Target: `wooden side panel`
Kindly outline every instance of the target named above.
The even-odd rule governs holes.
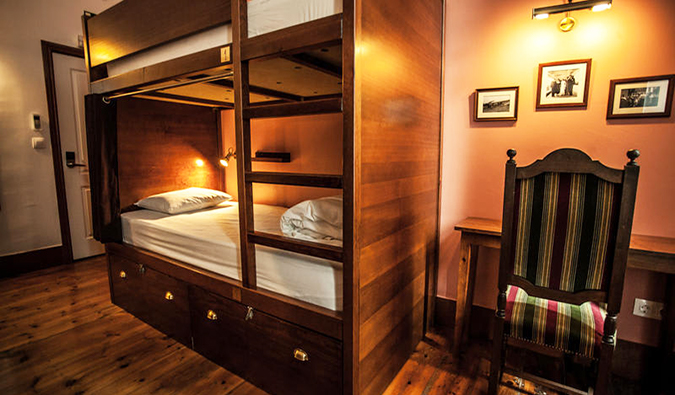
[[[182,0],[128,0],[120,3],[101,13],[87,20],[88,44],[90,59],[90,68],[152,47],[167,42],[213,27],[229,23],[231,19],[230,8],[230,1],[224,0],[202,0],[198,1]]]
[[[357,321],[359,328],[357,352],[359,363],[358,390],[360,394],[381,394],[423,336],[427,268],[432,267],[436,258],[435,243],[437,224],[440,139],[442,0],[411,2],[403,0],[370,0],[356,3],[356,37],[355,86],[359,88],[356,103],[356,145],[361,147],[357,169],[358,233],[356,252],[359,256],[359,297]]]
[[[118,187],[117,128],[117,103],[113,101],[107,104],[103,102],[101,95],[86,95],[85,100],[85,112],[92,206],[93,235],[95,239],[101,242],[110,242],[121,241],[120,205]]]
[[[119,194],[121,207],[125,208],[142,198],[149,195],[188,187],[221,188],[218,145],[219,134],[217,124],[218,115],[209,108],[149,100],[124,98],[117,100],[118,112],[117,122],[118,135]],[[203,161],[203,165],[199,167],[197,160]]]

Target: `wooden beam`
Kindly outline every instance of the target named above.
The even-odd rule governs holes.
[[[338,78],[342,78],[342,68],[329,63],[305,53],[298,53],[300,54],[282,56],[283,58],[293,62],[307,67],[324,73]]]
[[[341,262],[343,257],[342,248],[326,244],[317,243],[261,232],[250,232],[248,236],[248,241],[254,243],[298,253],[326,259],[334,261]]]
[[[230,108],[234,108],[234,104],[226,102],[193,97],[159,92],[149,92],[138,96],[138,97],[147,96],[151,98],[163,99],[171,101],[179,101],[182,103],[206,106],[215,107]]]
[[[254,86],[249,85],[249,91],[252,93],[273,97],[290,101],[302,101],[303,97],[296,95],[280,91],[270,89],[262,87]],[[209,83],[212,84],[222,86],[228,88],[232,88],[235,86],[232,80],[216,80]]]
[[[254,218],[252,194],[252,184],[245,181],[245,174],[252,170],[251,159],[251,121],[244,117],[244,110],[249,104],[250,97],[249,86],[249,63],[242,58],[242,41],[247,35],[248,30],[247,11],[247,0],[232,0],[232,24],[233,42],[232,47],[234,74],[235,113],[235,125],[236,149],[241,159],[237,161],[238,192],[241,257],[242,284],[245,288],[256,289],[257,285],[255,245],[248,240],[249,229],[254,230]]]
[[[213,71],[221,68],[224,70],[231,66],[231,61],[221,62],[221,49],[228,46],[222,46],[209,49],[138,69],[133,70],[126,73],[96,81],[91,83],[91,87],[92,93],[117,93],[132,90],[140,86],[159,83],[170,80],[179,79],[187,75],[199,72]]]
[[[264,104],[253,107],[244,108],[243,113],[244,118],[250,119],[253,118],[272,118],[296,116],[332,113],[338,113],[342,111],[342,99],[338,98],[333,99],[315,100],[308,100],[303,102],[265,105]]]

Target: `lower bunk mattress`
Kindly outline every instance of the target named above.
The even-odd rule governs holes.
[[[238,206],[236,202],[225,202],[213,208],[173,215],[147,210],[138,210],[122,214],[123,242],[234,279],[241,280]],[[258,245],[256,245],[257,284],[259,288],[271,291],[335,311],[343,311],[342,282],[343,276],[342,263]],[[280,234],[279,220],[287,208],[255,204],[254,217],[256,231]]]

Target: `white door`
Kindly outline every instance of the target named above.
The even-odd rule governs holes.
[[[84,59],[60,54],[54,54],[54,68],[59,126],[64,174],[69,222],[73,253],[73,259],[80,259],[104,253],[104,248],[102,244],[93,239],[91,207],[91,198],[89,178],[85,122],[84,97],[88,92],[87,76]]]

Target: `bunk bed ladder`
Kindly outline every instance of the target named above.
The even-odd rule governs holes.
[[[255,245],[258,244],[339,262],[343,262],[343,248],[335,246],[311,242],[255,231],[253,215],[252,183],[260,183],[343,189],[343,180],[341,175],[325,174],[308,174],[252,171],[251,158],[251,119],[260,118],[274,118],[342,112],[342,98],[333,98],[303,101],[290,103],[258,104],[251,106],[249,94],[251,88],[249,82],[249,61],[255,59],[280,57],[318,46],[339,44],[342,40],[341,15],[335,15],[277,31],[272,34],[265,34],[248,39],[247,4],[246,0],[232,0],[232,7],[234,87],[235,99],[235,124],[238,158],[237,165],[240,230],[240,241],[242,248],[242,282],[245,287],[256,289],[256,268]]]

